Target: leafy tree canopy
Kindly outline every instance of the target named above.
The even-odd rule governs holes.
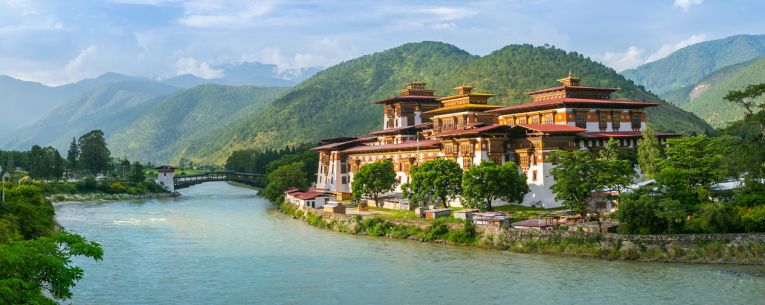
[[[525,194],[529,192],[529,188],[526,182],[526,177],[518,170],[518,166],[514,162],[509,162],[499,165],[491,161],[484,161],[480,164],[472,167],[465,171],[462,179],[463,199],[463,205],[467,207],[476,208],[483,210],[492,210],[492,201],[496,199],[503,199],[510,202],[521,202]]]
[[[357,199],[364,197],[372,198],[377,206],[381,206],[379,199],[381,195],[393,191],[398,183],[397,177],[390,160],[384,160],[367,164],[358,169],[353,178],[352,185],[353,196]],[[360,205],[366,206],[362,199]]]
[[[456,162],[445,159],[434,159],[415,166],[411,168],[409,174],[412,180],[407,185],[402,187],[411,201],[419,204],[423,204],[437,202],[441,203],[444,207],[448,207],[448,201],[454,199],[462,193],[462,171],[460,167]]]

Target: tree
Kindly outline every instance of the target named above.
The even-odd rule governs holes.
[[[278,200],[288,188],[293,187],[302,188],[307,187],[309,183],[303,170],[304,164],[301,162],[295,162],[280,167],[268,174],[266,179],[267,183],[265,188],[261,192],[264,197],[274,202]]]
[[[522,201],[525,194],[529,192],[529,188],[524,175],[522,175],[515,163],[509,162],[499,165],[491,161],[483,161],[478,166],[474,166],[464,172],[462,180],[463,198],[463,205],[472,208],[479,208],[482,210],[492,210],[492,201],[500,198],[510,202],[518,202]]]
[[[635,175],[633,164],[628,160],[619,159],[620,157],[625,155],[620,153],[619,142],[612,138],[610,138],[599,152],[598,160],[603,169],[599,176],[599,180],[602,182],[603,186],[621,192],[627,185],[631,184],[632,179]]]
[[[661,171],[670,170],[675,170],[677,174],[683,176],[682,179],[688,183],[689,188],[699,186],[707,188],[712,184],[720,181],[724,178],[725,172],[724,168],[722,167],[723,153],[727,148],[721,146],[725,142],[718,141],[714,141],[706,135],[700,136],[686,137],[671,139],[667,141],[667,147],[665,151],[666,158],[660,162]]]
[[[382,194],[393,191],[398,183],[397,177],[390,160],[383,160],[364,165],[357,172],[354,176],[351,184],[354,197],[359,200],[362,207],[366,207],[366,204],[360,200],[363,197],[372,198],[375,202],[376,207],[381,207],[379,199]]]
[[[434,159],[415,166],[411,168],[409,173],[411,180],[405,188],[406,195],[414,202],[419,203],[428,203],[437,200],[445,207],[448,207],[448,201],[453,199],[460,195],[462,188],[462,171],[458,163],[445,159]]]
[[[104,171],[109,168],[111,159],[109,150],[104,138],[104,133],[100,130],[94,130],[80,137],[79,141],[80,145],[80,154],[78,162],[84,169],[95,175]]]
[[[765,141],[765,118],[761,115],[757,115],[765,110],[765,103],[757,103],[755,98],[765,94],[765,83],[759,84],[749,85],[742,91],[731,91],[723,98],[726,100],[735,104],[737,104],[743,107],[745,112],[745,118],[756,118],[756,123],[762,135],[762,140]]]
[[[79,157],[80,151],[79,145],[75,137],[73,137],[67,154],[67,161],[69,162],[69,166],[71,170],[73,170],[77,168],[77,161]]]
[[[563,201],[563,205],[567,208],[583,214],[588,210],[588,201],[594,191],[602,189],[604,186],[601,176],[601,172],[605,170],[601,161],[594,158],[592,154],[587,151],[577,150],[572,152],[562,151],[557,151],[550,154],[555,165],[550,171],[551,175],[555,178],[555,182],[550,188],[555,195],[555,199]]]
[[[648,125],[646,129],[642,133],[642,138],[638,142],[637,154],[638,164],[642,173],[646,179],[651,179],[659,172],[659,163],[662,157],[659,142],[655,135],[655,130],[652,125]]]
[[[131,181],[137,183],[145,182],[146,178],[144,166],[140,163],[136,161],[131,167],[130,180]]]
[[[12,241],[5,244],[0,244],[0,304],[55,304],[59,303],[47,298],[50,296],[57,300],[63,300],[71,298],[72,294],[71,290],[82,277],[84,273],[81,268],[71,265],[73,256],[81,256],[101,260],[103,255],[103,250],[98,243],[88,241],[79,235],[64,232],[60,232],[50,237],[46,236],[31,240]]]

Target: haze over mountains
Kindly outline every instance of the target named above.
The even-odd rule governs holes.
[[[98,92],[89,92],[105,85],[113,85],[121,82],[134,81],[147,85],[146,93],[152,94],[154,88],[157,84],[166,85],[168,90],[165,94],[178,90],[185,89],[204,84],[214,84],[236,86],[250,85],[255,86],[264,86],[287,87],[293,86],[319,71],[318,67],[292,71],[279,71],[276,65],[245,62],[240,64],[217,67],[223,76],[215,79],[203,79],[190,74],[186,74],[163,80],[153,80],[146,78],[129,76],[116,73],[106,73],[95,78],[82,80],[72,84],[53,87],[38,83],[20,80],[7,76],[0,76],[0,87],[2,106],[2,119],[0,119],[0,144],[14,148],[23,148],[30,143],[46,143],[49,136],[36,137],[28,131],[31,124],[35,123],[39,127],[38,121],[46,116],[51,117],[60,114],[59,106],[69,103],[66,107],[70,108],[77,104],[76,99],[88,98],[81,95],[88,95],[92,96],[102,94]],[[20,138],[7,139],[11,133],[19,129],[27,136]],[[133,91],[141,91],[140,88],[133,88]]]
[[[667,101],[697,115],[716,128],[721,128],[744,117],[741,108],[722,99],[730,90],[741,90],[747,85],[765,82],[765,35],[738,35],[721,39],[703,42],[683,48],[662,59],[622,72],[625,76],[644,86]]]

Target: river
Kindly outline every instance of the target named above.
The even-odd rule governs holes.
[[[65,203],[56,205],[57,218],[66,229],[101,243],[105,253],[103,261],[75,260],[85,271],[85,276],[74,290],[72,304],[532,304],[765,304],[765,266],[726,266],[623,262],[522,254],[499,251],[349,235],[315,228],[278,213],[254,190],[217,182],[201,184],[181,190],[182,196],[177,198],[97,203]]]

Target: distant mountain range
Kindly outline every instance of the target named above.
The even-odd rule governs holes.
[[[559,85],[556,81],[570,71],[583,78],[583,85],[617,87],[622,88],[614,97],[660,102],[660,106],[649,110],[649,120],[661,130],[689,133],[704,133],[712,128],[701,119],[674,106],[661,102],[657,96],[645,91],[611,69],[574,52],[567,52],[559,49],[526,45],[510,45],[483,57],[472,55],[452,45],[437,42],[408,43],[399,47],[350,60],[324,70],[295,87],[268,105],[212,132],[192,140],[187,149],[177,154],[173,160],[177,162],[181,158],[188,158],[196,162],[221,164],[233,150],[244,148],[276,148],[308,142],[315,142],[322,138],[359,135],[380,127],[382,123],[380,105],[371,104],[370,101],[392,96],[401,88],[402,84],[415,79],[428,82],[439,96],[453,93],[451,88],[464,83],[472,84],[477,90],[497,94],[491,103],[509,105],[531,101],[523,92]]]
[[[695,114],[717,128],[721,128],[743,117],[743,113],[741,108],[722,99],[729,91],[742,89],[748,84],[765,83],[765,35],[738,35],[721,39],[703,42],[683,48],[662,59],[623,72],[624,75],[650,90],[669,102]]]
[[[321,68],[310,68],[285,72],[280,72],[276,65],[246,62],[240,64],[215,67],[223,72],[223,77],[215,79],[204,79],[188,74],[182,75],[159,81],[146,78],[129,76],[116,73],[106,73],[92,79],[85,79],[75,83],[53,87],[34,82],[20,80],[7,76],[0,76],[0,104],[2,112],[0,112],[0,139],[7,138],[16,130],[34,123],[56,108],[81,96],[97,94],[88,92],[104,85],[130,81],[141,82],[147,84],[152,82],[166,85],[177,90],[185,89],[205,84],[214,84],[234,86],[265,86],[290,87],[295,85],[318,72]],[[28,133],[27,128],[23,128],[22,132]],[[29,139],[36,142],[38,139]],[[0,143],[7,142],[1,139]]]

